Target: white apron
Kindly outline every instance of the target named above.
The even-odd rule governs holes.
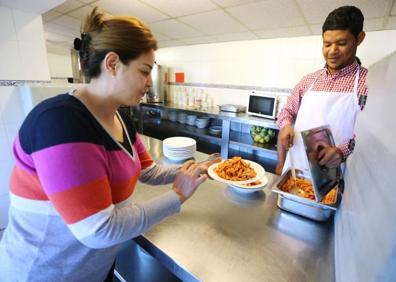
[[[282,174],[291,167],[289,154],[292,153],[294,158],[295,167],[303,171],[305,175],[309,175],[309,165],[302,138],[300,132],[309,129],[325,125],[329,125],[334,138],[336,146],[347,142],[354,137],[354,128],[357,115],[361,109],[358,102],[357,90],[360,70],[359,66],[355,77],[353,93],[318,91],[313,91],[312,89],[317,79],[317,77],[303,97],[300,106],[294,128],[295,132],[294,145],[288,153],[283,168]]]

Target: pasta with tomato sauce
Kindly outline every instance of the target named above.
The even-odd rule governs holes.
[[[218,176],[224,179],[234,181],[241,181],[248,180],[253,178],[257,175],[254,169],[247,162],[243,161],[241,157],[233,157],[232,159],[226,160],[218,165],[214,170]]]
[[[313,200],[315,200],[315,197],[312,185],[310,181],[306,179],[300,178],[297,177],[295,181],[290,177],[287,180],[280,188],[280,190],[305,198]],[[334,204],[336,200],[337,194],[337,190],[338,189],[334,188],[326,194],[323,198],[321,202],[321,203],[326,204]]]

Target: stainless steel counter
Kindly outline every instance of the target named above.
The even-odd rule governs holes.
[[[166,220],[135,240],[143,248],[183,281],[249,281],[334,281],[333,221],[322,224],[279,210],[276,204],[276,195],[270,192],[271,184],[278,176],[267,173],[270,182],[263,191],[250,194],[240,194],[226,185],[210,180],[201,185],[192,198],[182,205],[181,213]],[[134,196],[135,202],[143,202],[167,191],[171,185],[155,187],[138,183]],[[143,136],[144,142],[152,157],[160,163],[167,163],[162,156],[162,141]],[[195,158],[199,161],[206,159],[205,154],[197,152]]]

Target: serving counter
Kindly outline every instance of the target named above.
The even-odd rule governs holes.
[[[251,282],[258,281],[334,281],[334,247],[333,222],[318,223],[281,210],[277,207],[275,194],[269,189],[278,176],[267,172],[269,182],[264,190],[244,195],[225,184],[209,180],[203,183],[189,200],[183,204],[179,214],[167,219],[146,233],[133,240],[182,281],[247,281]],[[143,202],[159,195],[170,189],[171,185],[159,186],[151,186],[139,183],[135,190],[134,196],[135,202]],[[162,153],[162,141],[142,135],[144,142],[152,157],[159,163],[168,163]],[[206,160],[207,155],[196,151],[194,158],[198,161]]]

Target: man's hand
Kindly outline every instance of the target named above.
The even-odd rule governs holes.
[[[278,135],[277,146],[277,154],[278,160],[276,170],[277,175],[281,175],[286,157],[287,151],[291,146],[293,146],[294,135],[295,135],[293,127],[290,125],[285,125],[280,131]]]
[[[334,168],[341,164],[343,160],[343,155],[342,151],[338,148],[336,147],[328,146],[319,151],[317,156],[318,164],[321,166],[325,166],[329,168]]]
[[[284,148],[283,149],[289,150],[288,149],[293,146],[293,142],[295,134],[294,130],[292,126],[288,124],[289,125],[286,125],[280,130],[279,135],[279,141],[278,145],[280,145]]]

